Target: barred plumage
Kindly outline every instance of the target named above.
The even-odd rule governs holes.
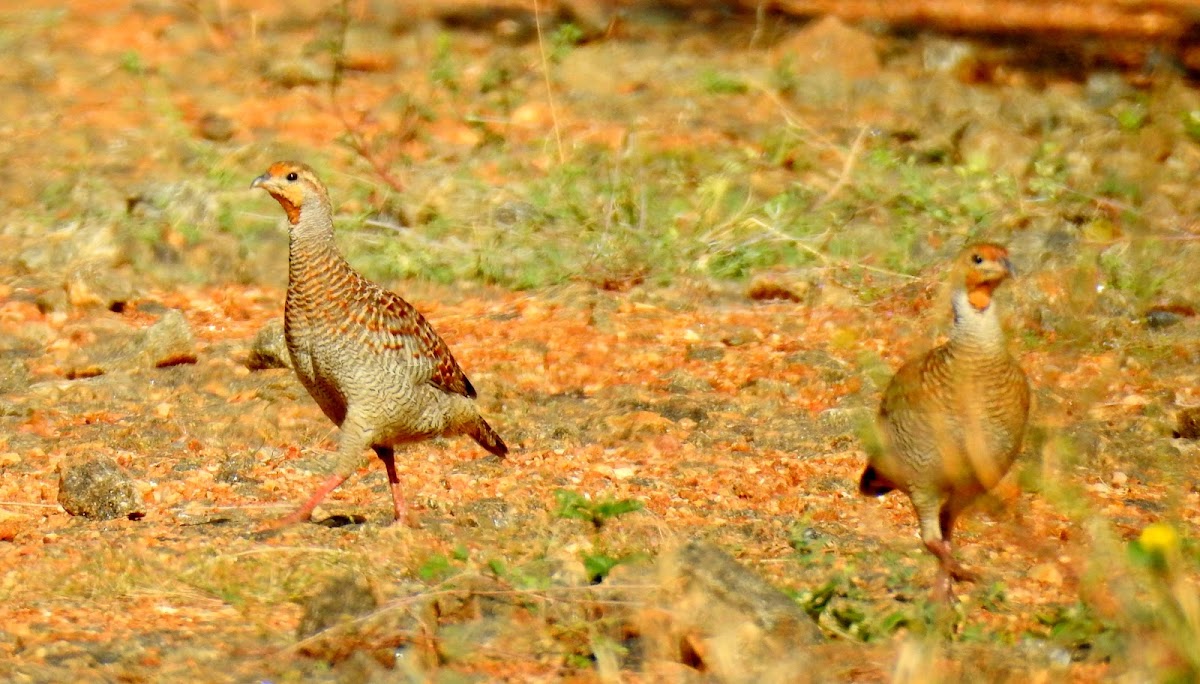
[[[405,506],[394,464],[394,447],[439,435],[467,434],[491,453],[503,457],[508,451],[503,441],[479,414],[474,401],[477,393],[444,342],[416,309],[397,295],[360,276],[339,253],[333,239],[332,210],[327,192],[310,167],[297,162],[276,162],[251,185],[263,188],[281,204],[289,220],[289,280],[285,306],[285,338],[297,375],[324,413],[342,429],[334,472],[305,504],[279,524],[287,524],[308,519],[317,504],[361,465],[364,451],[370,446],[387,467],[396,520],[405,518]]]
[[[897,488],[908,494],[917,514],[925,547],[939,559],[940,568],[935,595],[949,597],[952,580],[973,578],[952,556],[951,535],[956,518],[970,503],[997,484],[1010,468],[1019,451],[1027,419],[1030,393],[1025,374],[1006,350],[1005,339],[993,301],[994,290],[1012,274],[1007,251],[996,244],[976,244],[965,249],[956,260],[952,284],[953,326],[947,343],[900,367],[883,394],[878,419],[882,449],[872,454],[858,486],[863,494],[878,496]]]

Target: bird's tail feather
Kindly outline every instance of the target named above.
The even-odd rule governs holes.
[[[508,453],[508,447],[494,429],[481,417],[477,417],[475,421],[469,424],[466,433],[472,437],[477,443],[491,453],[502,458]]]
[[[872,466],[868,465],[865,469],[860,479],[859,486],[859,490],[861,494],[871,496],[880,496],[889,492],[895,488],[893,484],[879,474],[877,470]]]

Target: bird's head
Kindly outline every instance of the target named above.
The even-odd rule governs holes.
[[[310,167],[300,162],[288,161],[280,161],[271,165],[264,174],[254,179],[250,188],[261,188],[266,190],[283,208],[292,226],[298,223],[301,209],[310,203],[323,203],[328,206],[328,194]]]
[[[957,262],[957,267],[959,282],[966,292],[968,300],[972,307],[979,311],[984,311],[990,305],[994,290],[1004,281],[1015,274],[1006,248],[999,245],[988,243],[979,243],[968,246],[960,255]]]

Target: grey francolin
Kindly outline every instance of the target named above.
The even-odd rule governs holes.
[[[442,339],[416,309],[399,296],[360,276],[338,252],[334,240],[331,205],[326,189],[307,165],[285,161],[274,164],[250,186],[264,189],[284,208],[289,224],[289,272],[284,321],[286,345],[300,381],[325,413],[341,429],[336,463],[332,473],[300,509],[277,522],[280,526],[309,519],[314,508],[363,464],[364,452],[369,446],[384,463],[391,488],[395,520],[405,520],[406,508],[395,465],[394,447],[439,435],[467,434],[488,451],[502,458],[507,452],[506,444],[480,415],[475,404],[476,391]]]
[[[953,323],[948,342],[901,366],[884,391],[878,416],[880,444],[861,476],[859,488],[863,494],[878,496],[897,488],[908,495],[917,514],[924,546],[939,559],[940,567],[934,593],[937,598],[950,598],[952,580],[975,579],[953,557],[951,539],[955,519],[972,501],[996,485],[1010,468],[1020,449],[1029,409],[1030,393],[1026,376],[1008,351],[993,297],[995,289],[1013,274],[1006,249],[993,243],[968,246],[954,263],[951,285]]]

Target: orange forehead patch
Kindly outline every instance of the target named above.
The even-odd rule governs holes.
[[[999,261],[1008,258],[1008,253],[1007,249],[999,245],[988,243],[983,243],[973,246],[970,250],[973,254],[977,254],[985,259]]]
[[[284,178],[288,173],[295,172],[299,174],[306,174],[311,175],[311,169],[302,163],[293,161],[279,161],[274,163],[268,168],[267,173],[273,177]]]

